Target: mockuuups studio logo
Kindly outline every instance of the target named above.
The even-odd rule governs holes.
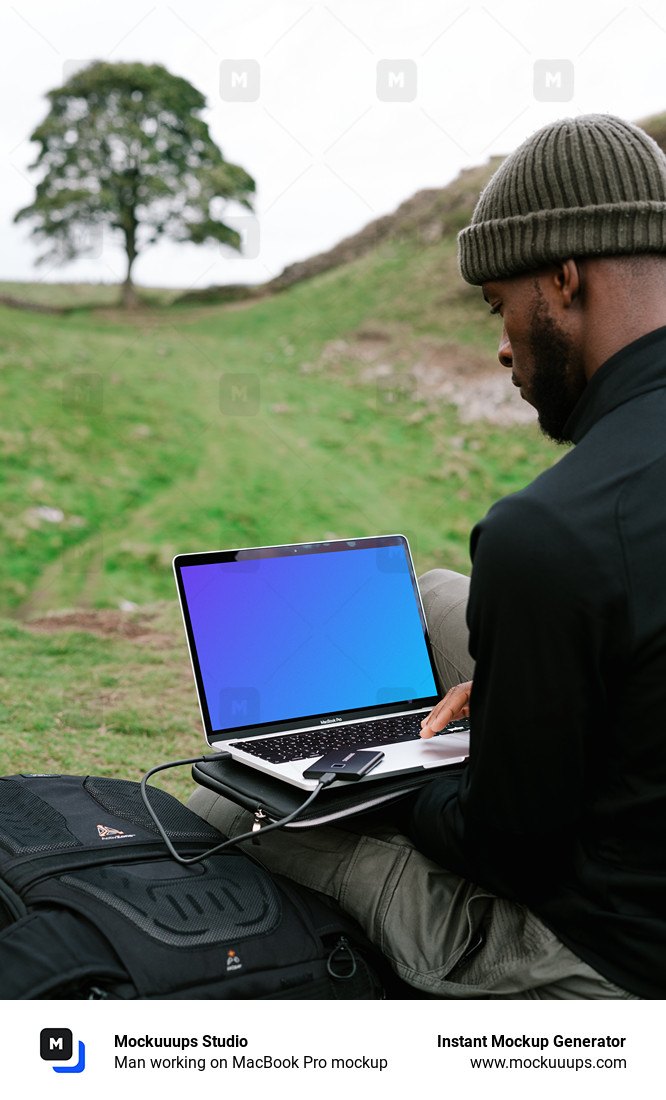
[[[40,1033],[40,1055],[43,1060],[60,1063],[71,1062],[73,1054],[73,1040],[72,1031],[67,1028],[44,1028]],[[51,1068],[58,1073],[81,1073],[85,1067],[85,1047],[83,1042],[78,1040],[77,1062],[73,1065],[55,1065]]]
[[[570,101],[574,94],[574,66],[572,61],[567,59],[552,60],[542,59],[534,62],[534,76],[533,89],[535,99],[546,102],[561,102]]]
[[[77,256],[84,258],[95,259],[102,257],[103,247],[103,226],[93,223],[79,223],[70,227],[70,236]]]
[[[255,415],[259,412],[260,398],[260,388],[259,375],[252,373],[225,373],[220,377],[219,396],[220,411],[224,414],[242,416]]]
[[[75,371],[63,376],[62,390],[63,406],[69,411],[86,415],[98,415],[102,413],[103,407],[103,380],[101,375],[95,372]]]
[[[219,715],[221,728],[233,728],[257,723],[260,719],[260,693],[256,688],[249,686],[238,686],[238,687],[221,689],[219,696]]]
[[[259,62],[255,59],[229,59],[221,61],[220,68],[220,93],[222,100],[229,102],[253,102],[258,100],[260,92],[260,69]]]
[[[224,244],[220,246],[227,258],[256,259],[260,252],[260,235],[259,222],[255,216],[241,214],[239,215],[225,215],[225,224],[237,233],[240,239],[240,247],[239,251]]]
[[[384,59],[377,62],[376,94],[379,100],[387,102],[411,102],[415,100],[417,92],[417,69],[416,62],[411,59],[388,60]]]

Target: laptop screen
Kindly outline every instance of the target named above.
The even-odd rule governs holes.
[[[273,548],[269,551],[236,552],[235,560],[207,560],[215,555],[181,556],[177,561],[182,584],[181,592],[195,671],[213,732],[277,724],[305,718],[339,714],[398,703],[431,699],[437,692],[414,581],[403,539],[391,545],[377,545],[385,540],[359,540],[355,543]]]

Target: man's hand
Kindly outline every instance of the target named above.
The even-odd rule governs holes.
[[[451,721],[461,719],[469,716],[469,702],[472,686],[472,680],[455,686],[449,690],[445,696],[421,722],[421,737],[428,738],[440,731]]]

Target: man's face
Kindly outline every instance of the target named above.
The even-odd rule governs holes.
[[[564,427],[587,383],[580,349],[570,334],[557,319],[547,299],[552,283],[548,276],[531,274],[487,283],[482,287],[484,297],[491,307],[491,312],[500,314],[504,322],[498,353],[499,362],[512,370],[512,382],[520,388],[521,396],[537,410],[539,424],[543,432],[558,443],[570,442]]]

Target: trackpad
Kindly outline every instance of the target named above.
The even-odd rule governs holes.
[[[390,772],[410,767],[436,767],[451,763],[462,762],[469,754],[469,733],[465,731],[426,739],[413,740],[383,747],[385,758],[373,773]]]

